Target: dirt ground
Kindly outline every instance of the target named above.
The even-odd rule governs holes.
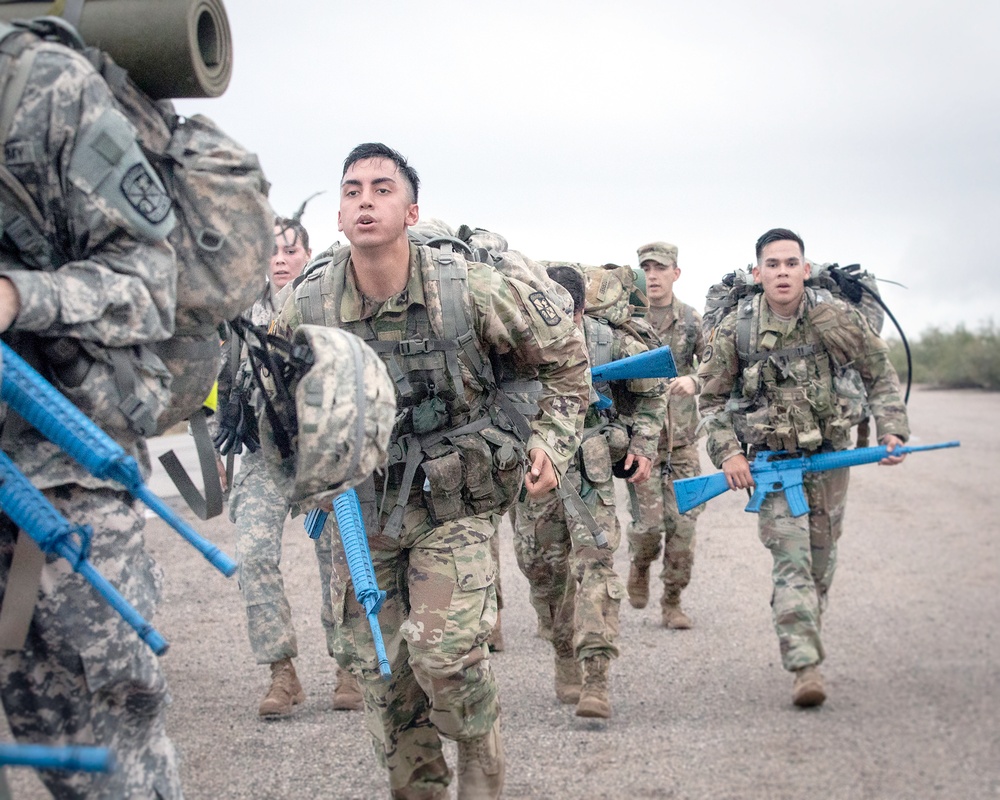
[[[790,702],[791,677],[782,671],[769,613],[770,559],[738,494],[717,498],[700,518],[694,578],[683,599],[696,627],[683,633],[658,627],[657,590],[649,607],[639,612],[623,602],[621,617],[622,656],[613,666],[611,721],[580,720],[553,695],[551,646],[534,636],[535,622],[506,532],[502,542],[505,651],[493,657],[503,704],[507,798],[663,798],[764,799],[1000,798],[1000,576],[997,469],[1000,452],[1000,394],[916,390],[909,403],[915,444],[961,439],[962,448],[910,456],[901,467],[862,466],[853,470],[847,523],[824,629],[829,700],[820,710],[796,710]],[[299,637],[298,667],[308,698],[293,717],[279,722],[259,722],[255,711],[265,689],[267,669],[252,662],[235,580],[225,580],[172,531],[153,519],[147,540],[167,573],[165,598],[155,624],[172,644],[164,660],[174,697],[168,727],[180,752],[187,798],[375,798],[388,796],[387,783],[372,754],[361,714],[331,711],[335,664],[326,656],[320,624],[318,577],[311,546],[298,519],[287,522],[283,568]],[[7,770],[14,798],[46,797],[31,770]],[[195,526],[232,554],[233,526],[224,516]],[[628,568],[624,543],[616,555],[622,575]]]

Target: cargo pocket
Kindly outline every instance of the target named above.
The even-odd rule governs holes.
[[[456,586],[449,612],[449,623],[446,639],[450,639],[445,648],[452,652],[458,652],[480,644],[485,641],[497,620],[497,603],[494,583],[497,569],[488,541],[473,543],[457,547],[452,550],[456,573]],[[475,637],[471,642],[466,639],[470,631],[475,631]]]

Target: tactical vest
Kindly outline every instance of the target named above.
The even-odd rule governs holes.
[[[805,314],[801,321],[806,333],[805,340],[801,345],[774,350],[769,344],[770,331],[761,336],[758,330],[763,294],[757,294],[741,299],[737,307],[736,346],[740,366],[739,376],[727,406],[738,439],[754,448],[777,450],[817,450],[821,448],[844,449],[850,442],[850,428],[868,416],[865,387],[858,372],[853,367],[839,368],[830,359],[817,332]],[[831,302],[833,297],[827,292],[806,288],[806,305],[811,308],[820,302]]]
[[[524,473],[526,442],[531,432],[527,421],[498,386],[489,357],[482,352],[473,327],[467,263],[459,253],[416,246],[416,260],[425,296],[425,305],[412,304],[396,317],[343,322],[340,315],[350,253],[349,247],[337,252],[325,269],[310,272],[296,290],[295,300],[302,322],[342,328],[364,340],[385,363],[396,389],[398,413],[385,476],[376,476],[376,487],[383,492],[381,512],[390,514],[383,529],[389,536],[398,537],[407,503],[423,503],[435,524],[469,515],[504,512],[517,499]],[[428,308],[441,308],[439,315]]]

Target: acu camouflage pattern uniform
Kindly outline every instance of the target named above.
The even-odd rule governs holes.
[[[55,44],[41,44],[4,148],[6,167],[22,182],[44,216],[46,238],[54,250],[54,264],[48,269],[26,270],[5,236],[0,274],[15,283],[21,299],[20,314],[4,337],[26,359],[37,364],[40,338],[71,337],[103,346],[123,347],[167,339],[174,329],[176,262],[165,237],[173,221],[156,227],[142,217],[151,211],[139,198],[133,206],[121,186],[121,172],[131,169],[145,177],[149,198],[163,200],[163,188],[136,145],[131,127],[116,110],[108,88],[83,57]],[[111,774],[47,771],[38,773],[50,791],[59,798],[181,798],[176,755],[163,727],[168,697],[166,681],[153,652],[65,560],[47,555],[38,600],[24,649],[0,654],[0,693],[13,733],[21,742],[107,746],[115,756],[118,768]],[[161,572],[143,546],[143,512],[121,488],[95,479],[32,428],[10,430],[19,420],[4,421],[4,449],[32,481],[71,523],[91,525],[94,531],[90,561],[146,619],[152,619],[160,594]],[[17,532],[6,516],[0,522],[0,592],[6,590]],[[149,461],[143,440],[120,432],[117,440],[149,470]],[[86,385],[99,395],[108,386],[88,381]],[[6,81],[7,62],[0,59],[0,81]],[[101,395],[91,399],[101,407]]]
[[[905,441],[910,433],[896,373],[888,359],[887,348],[858,310],[826,293],[808,288],[794,319],[784,320],[772,313],[761,293],[725,316],[712,335],[698,374],[701,388],[700,403],[709,456],[716,467],[749,445],[751,461],[757,450],[802,450],[807,454],[848,449],[851,445],[851,426],[857,422],[856,396],[834,392],[834,381],[841,382],[844,369],[851,367],[861,376],[879,437],[892,433]],[[792,518],[784,493],[772,493],[763,502],[758,521],[759,537],[773,556],[772,614],[785,670],[794,671],[823,662],[824,651],[820,636],[821,619],[835,571],[837,551],[845,510],[849,469],[804,475],[804,489],[810,508],[808,515]],[[851,364],[838,364],[807,314],[819,302],[835,302],[848,317],[861,344]],[[750,353],[741,357],[736,341],[741,310],[749,317]]]
[[[332,594],[337,662],[360,675],[365,698],[366,718],[377,758],[388,768],[393,797],[444,797],[451,776],[443,756],[441,737],[459,741],[480,739],[490,732],[500,713],[497,683],[491,669],[486,641],[496,621],[495,565],[490,546],[502,508],[434,524],[422,495],[423,473],[419,470],[404,508],[400,538],[395,539],[367,524],[376,581],[388,595],[378,615],[393,676],[385,681],[379,674],[373,641],[363,606],[355,599],[342,547],[334,547]],[[468,296],[474,345],[484,357],[490,349],[538,366],[543,389],[527,449],[542,448],[560,475],[579,444],[577,422],[588,399],[587,366],[583,340],[573,322],[540,300],[541,308],[531,302],[536,290],[485,265],[469,263]],[[357,287],[350,262],[343,266],[342,287],[332,286],[336,263],[306,277],[282,310],[278,332],[286,333],[304,323],[338,325],[360,335],[373,332],[381,342],[407,339],[414,318],[441,316],[442,298],[422,278],[433,250],[410,244],[410,280],[402,292],[379,305],[366,300]],[[469,420],[479,418],[484,398],[464,360],[460,362]],[[376,497],[381,497],[388,474],[387,500],[379,521],[385,526],[398,485],[398,472],[391,466],[386,474],[375,473]],[[299,301],[307,297],[311,280],[322,280],[322,318],[304,315]],[[394,431],[391,447],[409,430],[409,422]],[[382,353],[392,375],[396,358]],[[460,419],[442,422],[443,429],[462,424]],[[332,298],[342,290],[339,306]]]
[[[627,484],[630,497],[631,521],[627,529],[630,559],[638,568],[648,567],[663,553],[663,568],[661,575],[664,590],[660,605],[678,605],[682,590],[690,583],[693,564],[696,520],[701,511],[701,506],[683,514],[678,513],[673,486],[673,480],[701,475],[700,458],[697,443],[698,409],[696,396],[667,395],[667,410],[660,432],[650,480],[640,484]],[[675,297],[669,306],[648,308],[645,319],[660,337],[662,344],[670,346],[679,376],[694,375],[696,358],[701,359],[705,348],[700,315],[690,306]]]
[[[285,490],[285,481],[278,477],[265,457],[262,448],[253,453],[244,447],[239,471],[234,478],[229,500],[229,516],[236,526],[236,557],[238,582],[246,610],[249,641],[257,664],[271,664],[298,655],[296,635],[280,569],[284,525],[291,508]],[[324,629],[329,655],[334,655],[333,621],[330,607],[331,535],[327,529],[314,543],[319,570],[322,598],[321,621]],[[269,281],[261,295],[244,316],[253,324],[267,328],[277,315],[278,298],[284,299],[287,293],[276,291]],[[254,384],[245,345],[243,345],[235,384],[249,397]],[[233,381],[231,361],[233,349],[227,345],[224,349],[223,365],[220,371],[220,396],[225,396],[225,386]]]
[[[594,656],[618,657],[619,607],[626,590],[623,582],[614,570],[614,556],[622,536],[616,511],[612,464],[625,454],[620,445],[613,456],[608,444],[613,428],[630,453],[654,459],[666,404],[662,382],[656,379],[635,379],[613,384],[615,407],[630,406],[632,433],[630,441],[621,420],[611,421],[591,403],[586,412],[583,445],[576,451],[565,478],[577,490],[608,539],[609,549],[599,549],[589,528],[575,515],[567,515],[563,502],[554,492],[539,498],[525,498],[515,506],[514,545],[519,567],[528,580],[535,608],[550,608],[553,628],[552,643],[559,658],[575,657],[578,662]],[[598,364],[597,339],[611,332],[611,361],[648,351],[646,345],[623,331],[585,316],[583,327],[591,361]]]

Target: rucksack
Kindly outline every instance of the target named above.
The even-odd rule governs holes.
[[[644,317],[649,307],[648,301],[632,267],[626,265],[606,264],[599,266],[587,265],[576,262],[554,261],[543,261],[544,266],[568,266],[582,273],[586,284],[586,301],[585,316],[604,321],[612,327],[624,330],[641,341],[651,350],[661,346],[663,341]]]
[[[137,386],[134,409],[124,422],[99,420],[106,428],[121,424],[144,437],[158,433],[197,413],[214,385],[220,362],[218,325],[241,314],[253,301],[264,281],[264,267],[273,249],[273,212],[267,198],[269,185],[256,158],[204,116],[183,117],[176,114],[170,101],[153,102],[107,54],[95,48],[84,48],[75,30],[59,19],[45,18],[12,24],[0,23],[0,50],[11,59],[10,75],[0,98],[0,141],[6,141],[13,112],[17,109],[34,57],[33,43],[41,39],[57,42],[83,53],[106,82],[120,110],[137,131],[137,140],[168,193],[176,223],[168,238],[176,254],[178,271],[175,333],[169,340],[149,346],[169,370],[169,399],[164,408],[152,410],[158,387],[140,390],[142,382],[161,382],[168,377],[119,357],[108,362],[118,387]],[[39,217],[37,209],[23,208],[20,216],[29,222]],[[38,229],[30,239],[35,247],[45,246],[45,236]],[[30,201],[20,184],[7,188]]]

